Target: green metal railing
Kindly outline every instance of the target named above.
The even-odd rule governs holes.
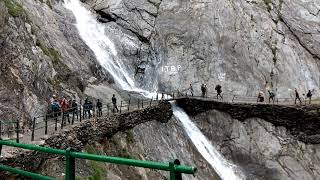
[[[115,164],[124,165],[154,169],[168,171],[170,172],[170,180],[177,180],[182,179],[181,175],[182,173],[189,174],[194,174],[197,169],[191,166],[186,166],[180,165],[179,159],[174,160],[167,163],[162,163],[158,162],[137,160],[117,157],[97,155],[78,152],[74,152],[69,148],[65,150],[56,149],[34,145],[17,143],[13,142],[0,140],[0,154],[3,145],[20,148],[42,152],[47,153],[61,155],[65,156],[66,160],[65,175],[65,180],[75,180],[75,158],[111,163]],[[54,178],[26,171],[16,168],[8,167],[10,166],[0,165],[0,171],[7,171],[31,178],[45,180],[50,180],[54,179]]]

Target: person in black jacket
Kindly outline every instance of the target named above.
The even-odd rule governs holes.
[[[114,113],[116,108],[117,112],[119,112],[119,111],[116,104],[117,103],[117,99],[116,98],[114,93],[112,99],[113,107],[113,111]]]
[[[308,91],[307,95],[306,95],[309,100],[309,104],[311,104],[312,93],[311,90],[308,90]]]
[[[102,115],[102,101],[101,103],[100,99],[98,99],[96,104],[98,117],[101,117]]]

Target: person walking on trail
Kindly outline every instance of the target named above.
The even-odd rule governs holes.
[[[307,96],[307,99],[309,99],[309,104],[311,104],[312,93],[311,90],[308,90],[308,92],[306,96]]]
[[[91,118],[90,103],[87,97],[85,100],[84,106],[83,104],[84,113],[84,117],[87,117],[88,114],[88,118]]]
[[[100,99],[98,99],[96,104],[98,117],[101,117],[102,115],[102,101],[101,103]]]
[[[275,95],[275,93],[269,90],[268,89],[269,97],[269,103],[270,103],[272,99],[273,104],[275,100],[274,101]]]
[[[62,97],[61,104],[63,114],[62,119],[63,117],[63,121],[67,119],[66,118],[68,119],[68,123],[70,123],[69,112],[69,104],[68,100],[64,97]]]
[[[117,103],[117,99],[116,98],[114,93],[112,98],[113,108],[113,113],[114,113],[116,108],[117,112],[119,112],[119,111],[116,104]]]
[[[72,109],[73,117],[74,120],[75,114],[78,120],[78,105],[76,101],[77,100],[73,100],[71,105]]]
[[[296,101],[299,100],[300,102],[300,106],[302,103],[301,98],[300,98],[298,90],[295,88],[295,103],[296,105]]]
[[[193,96],[193,88],[191,83],[190,86],[191,87],[189,87],[192,98]]]
[[[217,98],[218,100],[220,96],[221,100],[223,100],[223,98],[221,94],[222,92],[222,86],[218,84],[219,85],[216,85],[215,89],[217,93]]]
[[[61,108],[60,104],[57,99],[54,99],[51,105],[52,112],[55,113],[52,115],[56,118],[59,114]]]
[[[205,97],[205,90],[206,92],[204,84],[202,84],[201,87],[202,97]]]
[[[264,94],[261,90],[258,94],[257,101],[258,102],[264,102]]]
[[[205,83],[204,87],[205,91],[205,97],[208,97],[207,92],[208,92],[207,89],[208,91],[207,86]]]

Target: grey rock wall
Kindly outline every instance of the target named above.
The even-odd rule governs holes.
[[[280,97],[292,96],[293,88],[298,88],[300,92],[304,93],[309,89],[314,90],[316,95],[319,96],[319,60],[318,56],[319,16],[319,1],[268,1],[264,0],[218,1],[210,1],[194,0],[190,1],[172,0],[163,0],[156,3],[145,0],[136,1],[126,0],[117,1],[101,0],[93,4],[94,9],[108,20],[105,20],[106,26],[112,21],[122,28],[127,29],[147,45],[155,55],[145,63],[153,65],[147,71],[156,71],[159,79],[158,83],[160,90],[166,91],[179,90],[187,90],[189,83],[194,83],[196,93],[200,93],[200,84],[207,83],[209,90],[209,94],[213,92],[216,84],[221,84],[225,93],[244,95],[254,95],[258,90],[274,89]],[[146,73],[145,80],[147,81],[150,74]],[[165,68],[170,65],[170,69]]]
[[[307,144],[295,139],[285,127],[276,127],[271,123],[259,118],[247,118],[244,122],[233,118],[228,114],[217,110],[211,110],[195,116],[194,120],[201,129],[202,131],[227,159],[239,166],[246,175],[247,179],[304,179],[306,180],[319,179],[320,175],[319,162],[319,144]]]

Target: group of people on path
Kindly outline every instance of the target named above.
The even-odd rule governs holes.
[[[217,93],[217,99],[221,98],[220,99],[222,100],[223,99],[222,94],[222,86],[218,84],[219,85],[216,85],[215,89]],[[201,89],[200,87],[202,94],[201,96],[203,97],[207,97],[207,91],[208,93],[207,85],[205,84],[201,84]],[[192,84],[190,84],[189,89],[190,93],[193,98],[194,95],[194,90]]]
[[[223,99],[222,94],[222,86],[218,84],[215,88],[216,92],[216,98],[219,99],[220,97],[221,101]],[[274,103],[275,101],[276,94],[271,90],[268,90],[269,102],[270,103]],[[263,92],[261,90],[258,94],[257,98],[257,102],[264,102],[265,100],[265,96]],[[202,97],[207,97],[207,88],[206,84],[202,84],[201,87]],[[301,101],[300,95],[297,89],[295,87],[295,104],[297,103],[297,99],[302,105],[302,99]],[[313,91],[309,90],[308,91],[305,98],[309,100],[309,104],[311,104],[312,92]],[[189,89],[191,96],[194,96],[194,90],[192,84],[190,84],[189,87]],[[305,95],[304,93],[303,96]]]
[[[53,95],[50,99],[49,114],[51,114],[55,117],[60,116],[62,112],[62,118],[64,119],[68,119],[69,124],[70,123],[70,119],[69,114],[73,114],[73,117],[77,116],[75,117],[78,119],[79,110],[77,101],[70,98],[66,98],[65,96],[61,96],[59,99],[56,95]],[[83,116],[86,117],[91,118],[93,114],[92,114],[94,109],[93,102],[88,99],[90,98],[86,98],[82,106],[83,108]],[[97,99],[95,109],[98,117],[102,117],[102,110],[103,104],[100,99]],[[118,113],[120,111],[119,110],[117,106],[117,100],[115,96],[115,94],[113,94],[112,98],[113,110],[111,111],[115,112],[115,109]]]
[[[275,98],[276,94],[272,91],[268,90],[269,98],[269,104],[272,100],[273,104],[275,102]],[[295,104],[297,104],[297,99],[302,105],[302,101],[299,93],[296,87],[295,90]],[[264,94],[261,90],[258,94],[257,98],[257,102],[264,102]],[[309,99],[309,104],[311,104],[312,92],[313,91],[309,90],[308,91],[306,95],[306,99]]]

